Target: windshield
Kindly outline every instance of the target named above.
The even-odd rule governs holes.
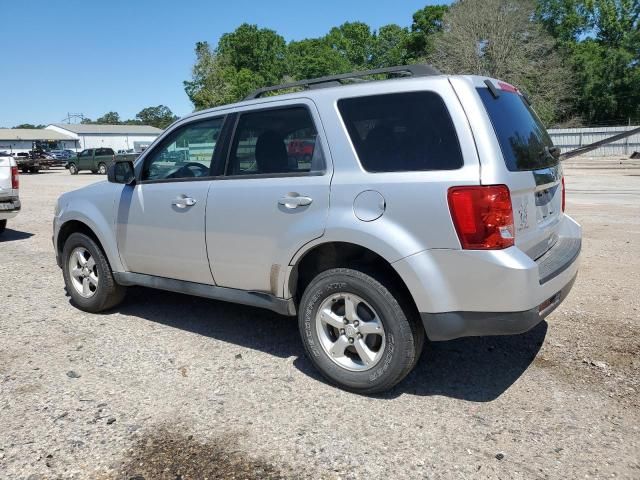
[[[507,168],[511,171],[521,171],[534,170],[548,167],[558,164],[559,160],[551,155],[548,150],[553,144],[543,124],[521,95],[514,92],[500,91],[499,98],[495,98],[488,88],[477,88],[478,92],[490,118],[501,148]]]

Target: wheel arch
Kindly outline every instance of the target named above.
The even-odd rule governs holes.
[[[104,253],[113,271],[118,271],[122,269],[119,258],[114,258],[110,251],[110,249],[106,248],[98,233],[99,229],[95,226],[84,220],[74,218],[66,221],[61,225],[56,240],[56,256],[61,259],[64,245],[71,234],[76,233],[82,233],[88,236],[94,240]]]
[[[380,279],[384,279],[391,283],[390,287],[403,297],[417,312],[416,304],[406,283],[390,262],[378,252],[354,243],[343,241],[328,241],[313,245],[302,253],[296,256],[289,267],[285,280],[284,291],[286,296],[295,298],[297,304],[305,288],[316,275],[332,268],[355,268]]]

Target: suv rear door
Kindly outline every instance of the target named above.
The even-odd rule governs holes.
[[[535,260],[556,244],[562,218],[562,168],[558,159],[552,155],[553,144],[544,126],[527,100],[516,88],[506,83],[491,79],[480,80],[475,78],[475,89],[486,114],[493,143],[493,151],[502,153],[502,160],[481,155],[481,183],[486,184],[505,183],[510,189],[516,231],[515,245]]]
[[[212,183],[207,202],[206,239],[210,264],[217,285],[232,288],[278,293],[280,275],[296,251],[306,243],[321,236],[325,228],[329,205],[329,195],[332,167],[318,114],[314,104],[309,99],[269,102],[268,109],[263,105],[244,108],[237,113],[237,121],[229,147],[225,175]],[[307,159],[293,154],[288,144],[303,139],[313,144],[313,154]]]

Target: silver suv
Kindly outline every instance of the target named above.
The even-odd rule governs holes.
[[[115,307],[123,300],[127,286],[139,285],[266,308],[284,315],[297,316],[302,340],[311,361],[331,381],[349,390],[366,393],[386,391],[405,377],[417,363],[426,335],[432,342],[467,336],[517,334],[531,329],[563,302],[577,275],[582,228],[564,212],[564,181],[557,151],[524,94],[507,83],[483,77],[442,75],[428,66],[410,66],[317,79],[260,90],[242,102],[195,113],[175,122],[134,162],[117,162],[108,173],[108,180],[60,196],[55,213],[53,242],[69,296],[78,308],[92,313]],[[299,92],[273,95],[280,88]],[[377,79],[355,82],[356,77]]]

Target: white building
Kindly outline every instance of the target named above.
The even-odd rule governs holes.
[[[58,131],[47,129],[0,129],[0,152],[15,153],[28,152],[35,148],[50,150],[59,149],[68,149],[76,151],[79,147],[77,138],[71,135]]]
[[[163,131],[155,127],[144,125],[117,125],[95,124],[50,124],[46,129],[66,135],[78,141],[80,149],[95,148],[111,148],[115,151],[133,149],[138,152],[149,146]]]

